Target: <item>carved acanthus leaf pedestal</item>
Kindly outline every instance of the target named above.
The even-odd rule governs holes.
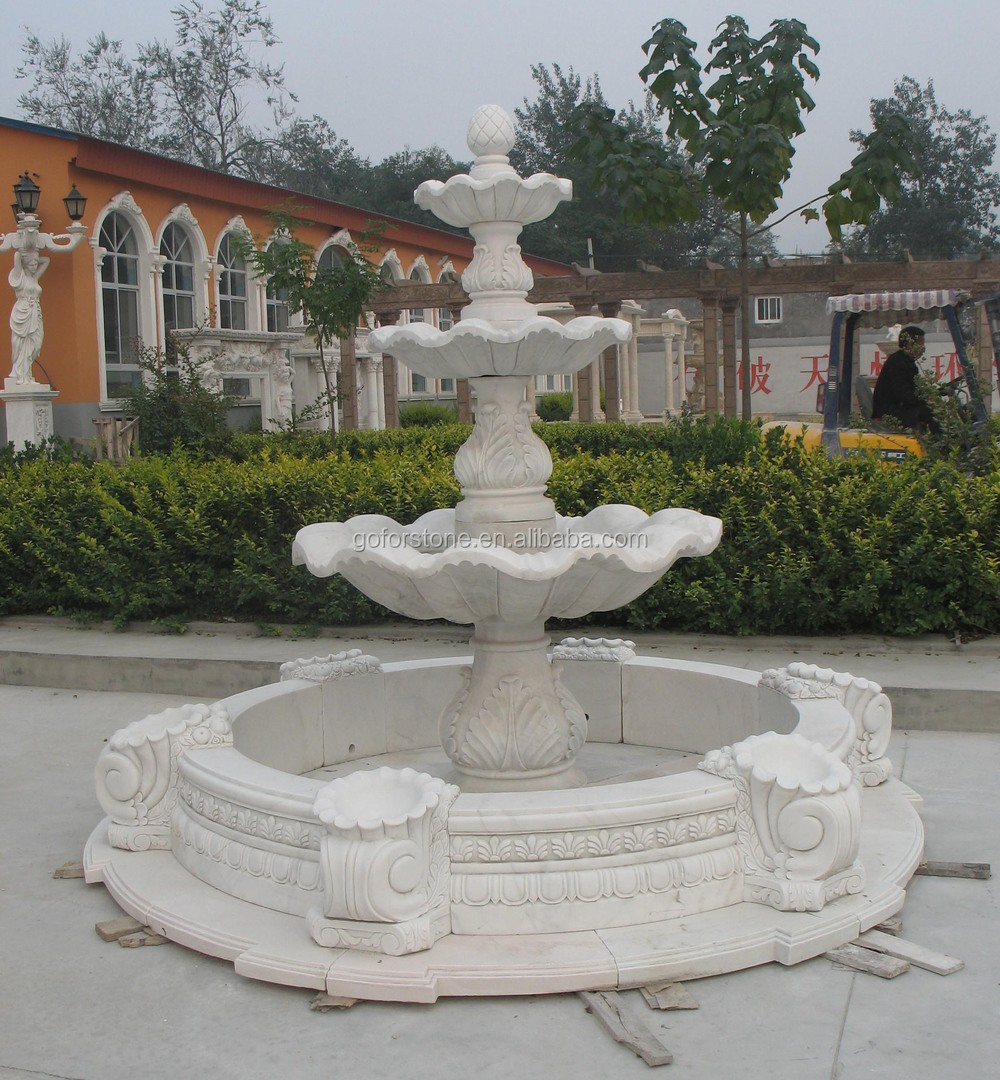
[[[507,790],[567,785],[573,781],[567,775],[586,739],[587,721],[582,707],[561,680],[561,666],[547,659],[548,638],[541,621],[525,626],[490,619],[477,624],[473,638],[474,664],[461,670],[464,684],[441,718],[441,744],[462,776],[466,790]]]

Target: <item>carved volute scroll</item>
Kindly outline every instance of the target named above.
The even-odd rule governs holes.
[[[133,722],[113,735],[99,757],[95,772],[98,799],[110,818],[109,837],[112,846],[133,850],[170,849],[171,813],[177,798],[178,758],[189,750],[232,745],[232,729],[227,711],[219,705],[187,704]]]
[[[733,781],[737,788],[737,831],[746,869],[745,899],[784,910],[818,911],[834,897],[862,891],[866,874],[857,859],[861,835],[861,786],[847,766],[821,746],[800,736],[769,733],[709,753],[698,768]]]
[[[448,812],[460,789],[413,769],[382,769],[356,772],[330,782],[316,795],[315,812],[328,831],[321,843],[322,909],[313,909],[307,917],[311,935],[319,944],[329,947],[353,947],[397,955],[426,949],[450,930],[450,870],[447,827]]]

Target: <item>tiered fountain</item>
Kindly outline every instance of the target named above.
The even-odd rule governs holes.
[[[477,396],[476,426],[454,462],[464,499],[404,527],[376,514],[302,529],[292,556],[319,577],[339,573],[382,604],[408,617],[474,624],[473,657],[384,664],[358,650],[283,665],[281,682],[210,705],[187,705],[131,724],[114,735],[97,763],[98,795],[108,815],[91,837],[84,860],[89,881],[102,880],[126,910],[161,933],[201,951],[228,958],[248,976],[355,997],[427,1001],[443,994],[527,993],[606,988],[718,973],[772,960],[791,964],[844,942],[897,911],[923,848],[915,795],[891,777],[885,752],[891,727],[890,704],[874,682],[801,664],[764,673],[636,656],[630,641],[568,638],[550,654],[544,622],[618,607],[641,594],[681,557],[709,554],[720,541],[721,522],[692,511],[603,506],[580,519],[561,518],[544,492],[552,460],[530,425],[527,395],[537,374],[576,371],[631,332],[625,321],[582,317],[563,325],[538,315],[525,298],[533,283],[516,241],[524,224],[546,218],[571,192],[569,182],[544,173],[523,180],[508,164],[514,129],[502,109],[486,105],[473,116],[468,143],[476,159],[470,174],[421,184],[415,199],[450,224],[468,227],[477,243],[463,280],[471,301],[452,331],[421,325],[377,330],[371,343],[428,377],[470,378]]]

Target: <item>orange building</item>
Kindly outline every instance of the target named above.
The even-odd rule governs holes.
[[[203,377],[245,404],[244,418],[256,413],[265,428],[289,421],[293,404],[298,411],[317,399],[324,383],[317,350],[264,280],[257,279],[231,242],[239,232],[265,244],[271,228],[267,210],[291,200],[309,223],[300,233],[324,261],[347,257],[346,249],[377,221],[383,229],[373,256],[388,277],[434,283],[446,275],[460,275],[472,257],[472,240],[441,230],[223,174],[61,130],[0,117],[0,174],[14,183],[25,170],[42,191],[37,211],[44,229],[58,235],[67,216],[61,199],[74,185],[86,198],[87,240],[70,252],[54,253],[41,282],[45,337],[33,376],[59,393],[53,403],[54,432],[64,438],[93,439],[96,421],[120,413],[121,390],[142,377],[137,355],[139,345],[164,350],[168,332],[188,341],[192,354],[203,366]],[[386,425],[380,358],[368,354],[363,327],[355,339],[360,426]],[[414,376],[398,365],[397,396],[454,397],[454,385]],[[561,264],[525,257],[535,274],[567,273]],[[0,348],[2,376],[11,372],[11,345]],[[449,313],[426,311],[412,316],[447,323]],[[12,256],[7,252],[0,265],[6,278]]]

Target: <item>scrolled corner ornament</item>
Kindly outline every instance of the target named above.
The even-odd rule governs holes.
[[[847,763],[864,786],[873,787],[885,782],[892,774],[891,760],[886,756],[892,729],[892,708],[890,700],[878,682],[844,672],[839,672],[802,663],[788,665],[787,671],[791,677],[825,689],[828,695],[840,701],[851,715],[854,725],[854,743],[847,758]]]
[[[698,768],[733,781],[737,790],[737,837],[743,855],[746,901],[766,904],[779,910],[819,911],[833,898],[863,890],[866,872],[857,860],[861,834],[861,785],[848,767],[820,745],[796,734],[782,735],[771,732],[709,753]]]
[[[178,791],[178,759],[190,750],[232,746],[232,728],[227,711],[219,705],[187,704],[138,720],[115,732],[99,757],[95,771],[97,798],[109,817],[109,842],[115,847],[130,850],[170,849],[171,844],[171,817]]]
[[[450,932],[450,867],[447,823],[449,811],[459,792],[458,787],[409,768],[400,770],[386,768],[356,772],[332,781],[318,792],[313,810],[327,830],[320,843],[320,872],[323,894],[322,907],[310,909],[306,921],[313,940],[326,947],[350,947],[396,955],[427,949],[439,938]]]

